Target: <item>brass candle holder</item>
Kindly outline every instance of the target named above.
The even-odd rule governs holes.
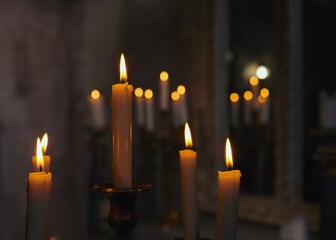
[[[122,188],[114,187],[112,183],[103,183],[94,186],[93,189],[96,192],[100,192],[105,194],[109,198],[110,204],[110,210],[107,219],[109,225],[116,235],[118,240],[126,240],[130,239],[130,234],[132,230],[137,224],[137,216],[135,208],[135,202],[140,193],[150,191],[152,190],[152,185],[148,183],[133,183],[133,186],[129,188]]]

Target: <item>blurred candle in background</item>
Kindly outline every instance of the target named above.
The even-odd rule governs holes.
[[[120,61],[120,79],[121,83],[116,84],[112,85],[112,95],[111,99],[112,115],[112,130],[113,138],[112,136],[113,146],[113,182],[115,187],[132,187],[132,97],[133,87],[127,83],[127,75],[125,59],[122,53]]]
[[[249,81],[250,81],[251,90],[254,97],[252,100],[253,104],[253,109],[256,110],[257,110],[258,106],[257,96],[259,95],[259,88],[260,90],[259,80],[256,76],[252,76]]]
[[[246,125],[250,125],[252,122],[252,103],[253,95],[251,91],[245,91],[244,96],[244,122]]]
[[[239,104],[239,96],[236,92],[230,94],[231,108],[231,125],[234,127],[238,127],[239,125],[239,109],[240,111]]]
[[[166,112],[169,108],[169,91],[170,93],[169,85],[169,76],[167,72],[166,71],[162,71],[160,74],[159,95],[160,93],[160,111]]]
[[[261,124],[268,124],[270,121],[270,102],[269,91],[267,88],[263,88],[260,90],[260,94],[258,97],[258,101],[260,106],[259,119]]]
[[[140,127],[144,127],[145,120],[144,111],[144,101],[143,90],[139,87],[135,89],[135,95],[136,111],[136,115],[137,125]]]
[[[177,91],[180,97],[179,102],[179,106],[180,116],[179,125],[182,126],[187,122],[189,121],[188,116],[188,112],[187,99],[186,90],[185,86],[181,85],[180,84],[177,88]]]
[[[173,126],[176,127],[180,126],[180,104],[179,99],[180,101],[180,96],[178,92],[177,91],[173,91],[171,95],[172,103],[172,112],[173,122]]]
[[[100,129],[105,128],[106,124],[105,113],[104,102],[104,98],[96,88],[95,90],[93,90],[88,98],[88,100],[90,107],[91,111],[92,127],[95,129]]]
[[[155,127],[154,124],[154,103],[153,92],[151,89],[147,89],[145,92],[146,104],[146,130],[149,132],[153,132]]]

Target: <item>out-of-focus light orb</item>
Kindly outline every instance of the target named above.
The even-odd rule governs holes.
[[[239,100],[239,95],[238,94],[234,92],[235,93],[231,93],[230,96],[231,103],[232,102],[238,102]]]
[[[173,101],[177,101],[180,97],[180,95],[177,91],[173,91],[171,95],[171,97]]]
[[[144,94],[145,94],[145,98],[147,99],[151,99],[153,96],[153,91],[151,89],[147,89]]]
[[[259,79],[265,79],[269,76],[269,72],[266,66],[262,65],[261,65],[257,68],[256,73],[256,74]]]
[[[185,87],[183,85],[179,85],[177,88],[177,92],[181,95],[184,95],[186,91]]]
[[[135,89],[135,96],[138,97],[142,97],[143,96],[143,92],[142,88],[139,87]]]
[[[168,73],[166,71],[162,71],[160,74],[160,77],[161,81],[167,81],[169,77]]]
[[[266,88],[262,88],[260,91],[260,93],[261,97],[266,98],[269,96],[269,90]]]
[[[100,96],[100,92],[96,89],[94,89],[91,93],[91,97],[94,99],[98,99]]]
[[[252,76],[251,78],[250,76],[250,82],[251,86],[257,86],[259,84],[259,80],[256,76]]]
[[[264,103],[267,101],[267,98],[265,98],[260,95],[259,94],[258,99],[259,103],[263,104]]]
[[[253,95],[251,91],[245,91],[244,95],[244,99],[247,101],[250,101],[253,97]]]
[[[259,65],[258,66],[257,62],[252,62],[248,64],[243,68],[242,72],[242,76],[244,80],[249,81],[250,77],[254,75],[255,75],[257,69]]]

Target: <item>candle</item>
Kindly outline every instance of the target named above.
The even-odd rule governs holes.
[[[52,176],[51,172],[46,172],[44,159],[43,154],[42,145],[39,138],[37,138],[36,165],[39,171],[29,173],[28,182],[28,188],[27,207],[26,230],[26,240],[43,240],[50,239],[50,225],[51,209],[50,211],[51,203],[51,198],[52,184],[51,180]],[[50,157],[49,162],[50,164]]]
[[[258,107],[258,102],[256,96],[258,96],[259,92],[259,80],[256,76],[252,76],[250,79],[251,90],[253,95],[254,96],[256,97],[252,99],[253,104],[253,108],[255,111]]]
[[[149,132],[153,132],[154,130],[154,104],[153,93],[151,89],[147,89],[145,92],[146,104],[146,130]]]
[[[244,94],[244,122],[246,125],[250,125],[252,121],[252,104],[251,100],[253,99],[253,95],[251,91],[246,91]]]
[[[261,88],[260,94],[258,97],[258,101],[260,105],[260,114],[259,118],[261,123],[264,124],[268,124],[270,121],[270,104],[269,91],[267,88],[263,88],[262,90]]]
[[[48,173],[49,171],[50,173],[50,156],[45,155],[41,156],[43,157],[44,171]],[[45,153],[47,148],[48,142],[48,137],[47,133],[45,133],[40,143],[41,145],[43,154]],[[33,156],[32,159],[32,171],[34,172],[38,172],[40,171],[39,167],[37,163],[37,156]],[[39,137],[38,140],[39,141],[40,141]]]
[[[97,89],[96,89],[92,91],[90,96],[88,98],[89,103],[91,111],[92,127],[96,129],[100,129],[105,128],[106,124],[105,119],[104,98]]]
[[[179,103],[180,96],[178,92],[177,91],[173,91],[171,95],[172,103],[173,126],[176,127],[180,126],[180,101]]]
[[[137,125],[140,127],[144,127],[145,120],[144,111],[144,103],[143,90],[139,87],[135,89],[135,95],[136,111]]]
[[[187,149],[181,150],[179,152],[180,157],[181,179],[182,200],[183,214],[183,224],[184,240],[197,240],[199,236],[198,225],[198,207],[197,184],[197,153],[189,148],[193,147],[192,139],[188,123],[185,123],[185,145]]]
[[[111,103],[112,111],[113,155],[113,179],[115,187],[132,187],[132,97],[133,87],[127,83],[127,76],[125,59],[122,53],[120,63],[120,79],[121,83],[115,84],[112,87],[112,92]]]
[[[188,110],[187,106],[186,91],[185,87],[183,85],[179,85],[177,88],[177,91],[180,96],[179,102],[180,108],[179,106],[180,116],[180,124],[178,125],[182,125],[186,122],[188,122]]]
[[[162,71],[160,74],[160,83],[159,87],[160,101],[160,110],[166,112],[164,111],[168,111],[169,107],[169,76],[167,72],[166,71]]]
[[[239,95],[236,93],[231,93],[230,97],[231,105],[231,124],[233,127],[237,127],[239,124]]]
[[[230,170],[222,172],[218,171],[218,190],[217,201],[216,224],[216,240],[236,240],[237,225],[238,207],[238,203],[239,191],[241,172],[238,170]],[[228,169],[233,169],[233,162],[231,148],[230,143],[228,138],[226,144],[226,164]]]

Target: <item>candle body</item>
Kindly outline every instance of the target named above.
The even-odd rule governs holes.
[[[146,99],[146,130],[149,132],[153,132],[154,130],[154,99],[152,98],[148,99]]]
[[[136,109],[136,115],[137,125],[140,127],[144,127],[145,120],[144,109],[144,100],[143,96],[139,97],[135,97]]]
[[[172,100],[172,112],[173,122],[173,126],[176,127],[180,126],[181,121],[180,120],[180,99],[176,100]]]
[[[112,113],[113,157],[113,178],[114,186],[119,187],[132,187],[132,95],[133,87],[127,83],[123,83],[112,85],[112,96],[111,101]]]
[[[240,103],[238,101],[236,102],[231,102],[231,126],[236,127],[238,127],[239,123],[239,112],[240,108],[239,110]]]
[[[250,101],[244,100],[244,122],[246,125],[250,125],[252,122],[252,101]]]
[[[270,121],[270,100],[268,97],[265,102],[261,103],[260,110],[260,122],[263,124],[268,124]]]
[[[50,156],[46,155],[43,155],[43,163],[44,161],[43,171],[47,173],[50,172]],[[40,172],[40,170],[37,165],[37,160],[36,156],[33,156],[32,159],[32,171],[35,172]]]
[[[184,240],[198,240],[198,207],[197,184],[197,153],[194,151],[188,149],[179,151],[180,156],[181,178],[182,201],[183,213],[183,224]]]
[[[51,201],[52,182],[51,181],[52,176],[51,172],[47,173],[43,172],[37,172],[29,173],[28,186],[27,212],[26,235],[26,240],[45,240],[50,239]]]
[[[255,86],[251,86],[251,91],[253,95],[252,101],[253,109],[253,110],[257,110],[258,108],[258,97],[257,97],[259,94],[260,89],[260,85],[259,84]]]
[[[236,240],[237,225],[238,207],[238,203],[239,191],[241,172],[238,170],[234,170],[232,171],[218,172],[218,190],[217,201],[216,224],[216,240]]]
[[[169,107],[169,91],[169,80],[164,81],[160,80],[159,90],[160,92],[160,110],[163,111],[168,111]]]
[[[188,114],[187,101],[186,94],[182,94],[184,95],[180,95],[180,100],[179,98],[180,103],[178,104],[180,105],[179,107],[180,109],[179,108],[180,114],[179,125],[183,125],[182,126],[187,122],[188,122]]]
[[[104,99],[102,95],[97,99],[93,99],[90,95],[88,99],[91,111],[92,127],[96,129],[101,129],[105,127],[106,125],[104,103]]]

